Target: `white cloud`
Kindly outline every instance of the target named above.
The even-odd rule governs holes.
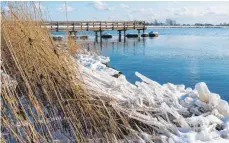
[[[213,7],[201,8],[202,9],[198,8],[191,8],[185,7],[174,9],[166,9],[166,11],[167,11],[169,15],[173,15],[181,17],[196,17],[194,18],[198,17],[213,16],[229,16],[229,11],[226,10],[225,7],[220,7],[222,8],[211,6]]]
[[[103,10],[114,11],[115,9],[115,7],[108,7],[110,6],[106,3],[101,1],[95,1],[93,2],[88,4],[89,6],[92,5],[95,9],[99,10]]]
[[[121,8],[125,9],[129,9],[129,5],[121,3],[120,6]]]
[[[94,7],[99,10],[105,10],[106,9],[108,5],[106,3],[99,1],[94,1],[96,2],[92,2],[94,3]]]
[[[115,11],[115,7],[107,7],[107,10],[111,11]]]
[[[59,5],[61,6],[56,9],[61,12],[66,12],[64,11],[69,12],[75,10],[75,9],[68,5],[62,4],[63,5]]]

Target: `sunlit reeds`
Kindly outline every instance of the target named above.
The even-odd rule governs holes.
[[[118,116],[110,106],[105,107],[105,102],[99,99],[98,93],[90,94],[84,87],[83,81],[80,77],[75,63],[70,54],[75,54],[78,48],[74,40],[68,40],[68,51],[61,50],[57,48],[48,31],[48,29],[42,26],[42,15],[40,10],[31,2],[12,2],[8,4],[10,10],[7,15],[2,15],[1,32],[2,72],[10,76],[9,80],[2,80],[3,85],[1,91],[1,100],[2,112],[1,117],[2,125],[2,140],[20,142],[52,142],[57,138],[61,140],[62,136],[65,141],[85,142],[90,138],[104,138],[111,141],[117,136],[121,135],[118,125],[118,121],[113,119]],[[15,81],[15,84],[7,84],[10,80]],[[120,119],[118,119],[120,124]]]

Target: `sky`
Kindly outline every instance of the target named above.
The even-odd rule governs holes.
[[[35,2],[36,6],[41,8],[48,20],[78,20],[76,21],[85,20],[115,20],[143,20],[148,22],[152,22],[156,19],[160,22],[165,22],[166,18],[173,19],[182,24],[207,23],[217,24],[226,22],[229,23],[229,2],[206,2],[196,2],[180,1],[175,2],[157,1],[123,1],[118,1],[114,2],[108,1],[74,1],[76,2],[71,1],[63,2],[59,1],[45,2]],[[66,14],[66,9],[67,11],[67,17]]]

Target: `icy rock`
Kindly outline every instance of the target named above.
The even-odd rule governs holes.
[[[189,87],[187,88],[186,89],[186,93],[190,93],[192,90],[193,89]]]
[[[202,130],[200,133],[196,134],[196,139],[201,141],[205,141],[204,142],[212,140],[211,135],[206,131],[208,130]]]
[[[195,85],[195,89],[197,92],[199,96],[199,99],[204,102],[207,103],[209,102],[209,98],[210,92],[207,86],[204,82],[199,82],[201,83],[198,83]]]
[[[167,87],[168,89],[172,91],[176,91],[176,86],[175,85],[171,83],[166,83],[168,84],[164,84],[163,87]]]
[[[216,108],[219,112],[221,114],[225,116],[228,116],[229,114],[229,107],[227,102],[223,100],[220,100],[220,101],[217,107]]]
[[[213,109],[211,113],[213,115],[222,120],[224,117],[223,115],[219,113],[217,109]]]
[[[187,94],[191,97],[199,97],[199,96],[196,90],[193,90],[191,91]]]
[[[218,124],[222,124],[223,122],[215,116],[213,115],[208,115],[206,118],[207,121],[208,119],[209,124],[215,124],[213,123]]]
[[[225,129],[220,131],[220,136],[223,138],[225,138],[229,139],[229,129]]]
[[[196,100],[195,103],[196,107],[197,106],[205,112],[210,110],[210,109],[209,105],[204,102],[200,101],[201,100]]]
[[[220,96],[218,94],[212,93],[211,93],[209,97],[209,105],[213,107],[215,107],[219,104],[220,100]]]
[[[177,85],[177,88],[176,89],[181,92],[185,92],[185,85],[181,84],[182,85]]]
[[[208,120],[205,120],[204,117],[200,116],[196,116],[188,118],[187,117],[187,121],[192,130],[196,132],[200,132],[202,130],[206,128],[209,123],[208,124]]]

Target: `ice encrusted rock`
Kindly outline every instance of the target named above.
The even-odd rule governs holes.
[[[86,85],[89,90],[97,91],[101,97],[111,99],[110,105],[116,110],[129,117],[155,129],[155,136],[160,137],[158,142],[192,143],[199,143],[204,142],[213,143],[220,142],[224,143],[229,142],[229,107],[227,102],[221,99],[219,95],[210,92],[206,84],[202,82],[196,84],[194,89],[187,87],[186,90],[184,85],[176,85],[169,83],[161,85],[154,81],[137,72],[134,74],[142,80],[138,81],[134,84],[129,83],[126,79],[124,75],[122,75],[117,78],[110,76],[117,71],[115,70],[109,70],[109,67],[101,66],[101,64],[109,59],[105,57],[97,57],[91,54],[81,54],[77,56],[76,60],[79,65],[80,71]],[[137,139],[137,142],[149,142],[158,141],[152,139],[149,132],[145,131],[139,126],[136,136],[130,138]]]
[[[209,95],[209,105],[213,107],[217,107],[215,106],[219,105],[220,101],[220,96],[218,94],[212,93]]]
[[[209,99],[210,92],[207,86],[204,82],[199,82],[201,83],[197,83],[195,86],[195,90],[197,91],[199,99],[204,102],[207,103],[208,103]]]
[[[225,100],[220,100],[220,101],[217,107],[216,108],[219,112],[221,114],[225,116],[229,116],[229,107],[228,102],[224,101]]]

